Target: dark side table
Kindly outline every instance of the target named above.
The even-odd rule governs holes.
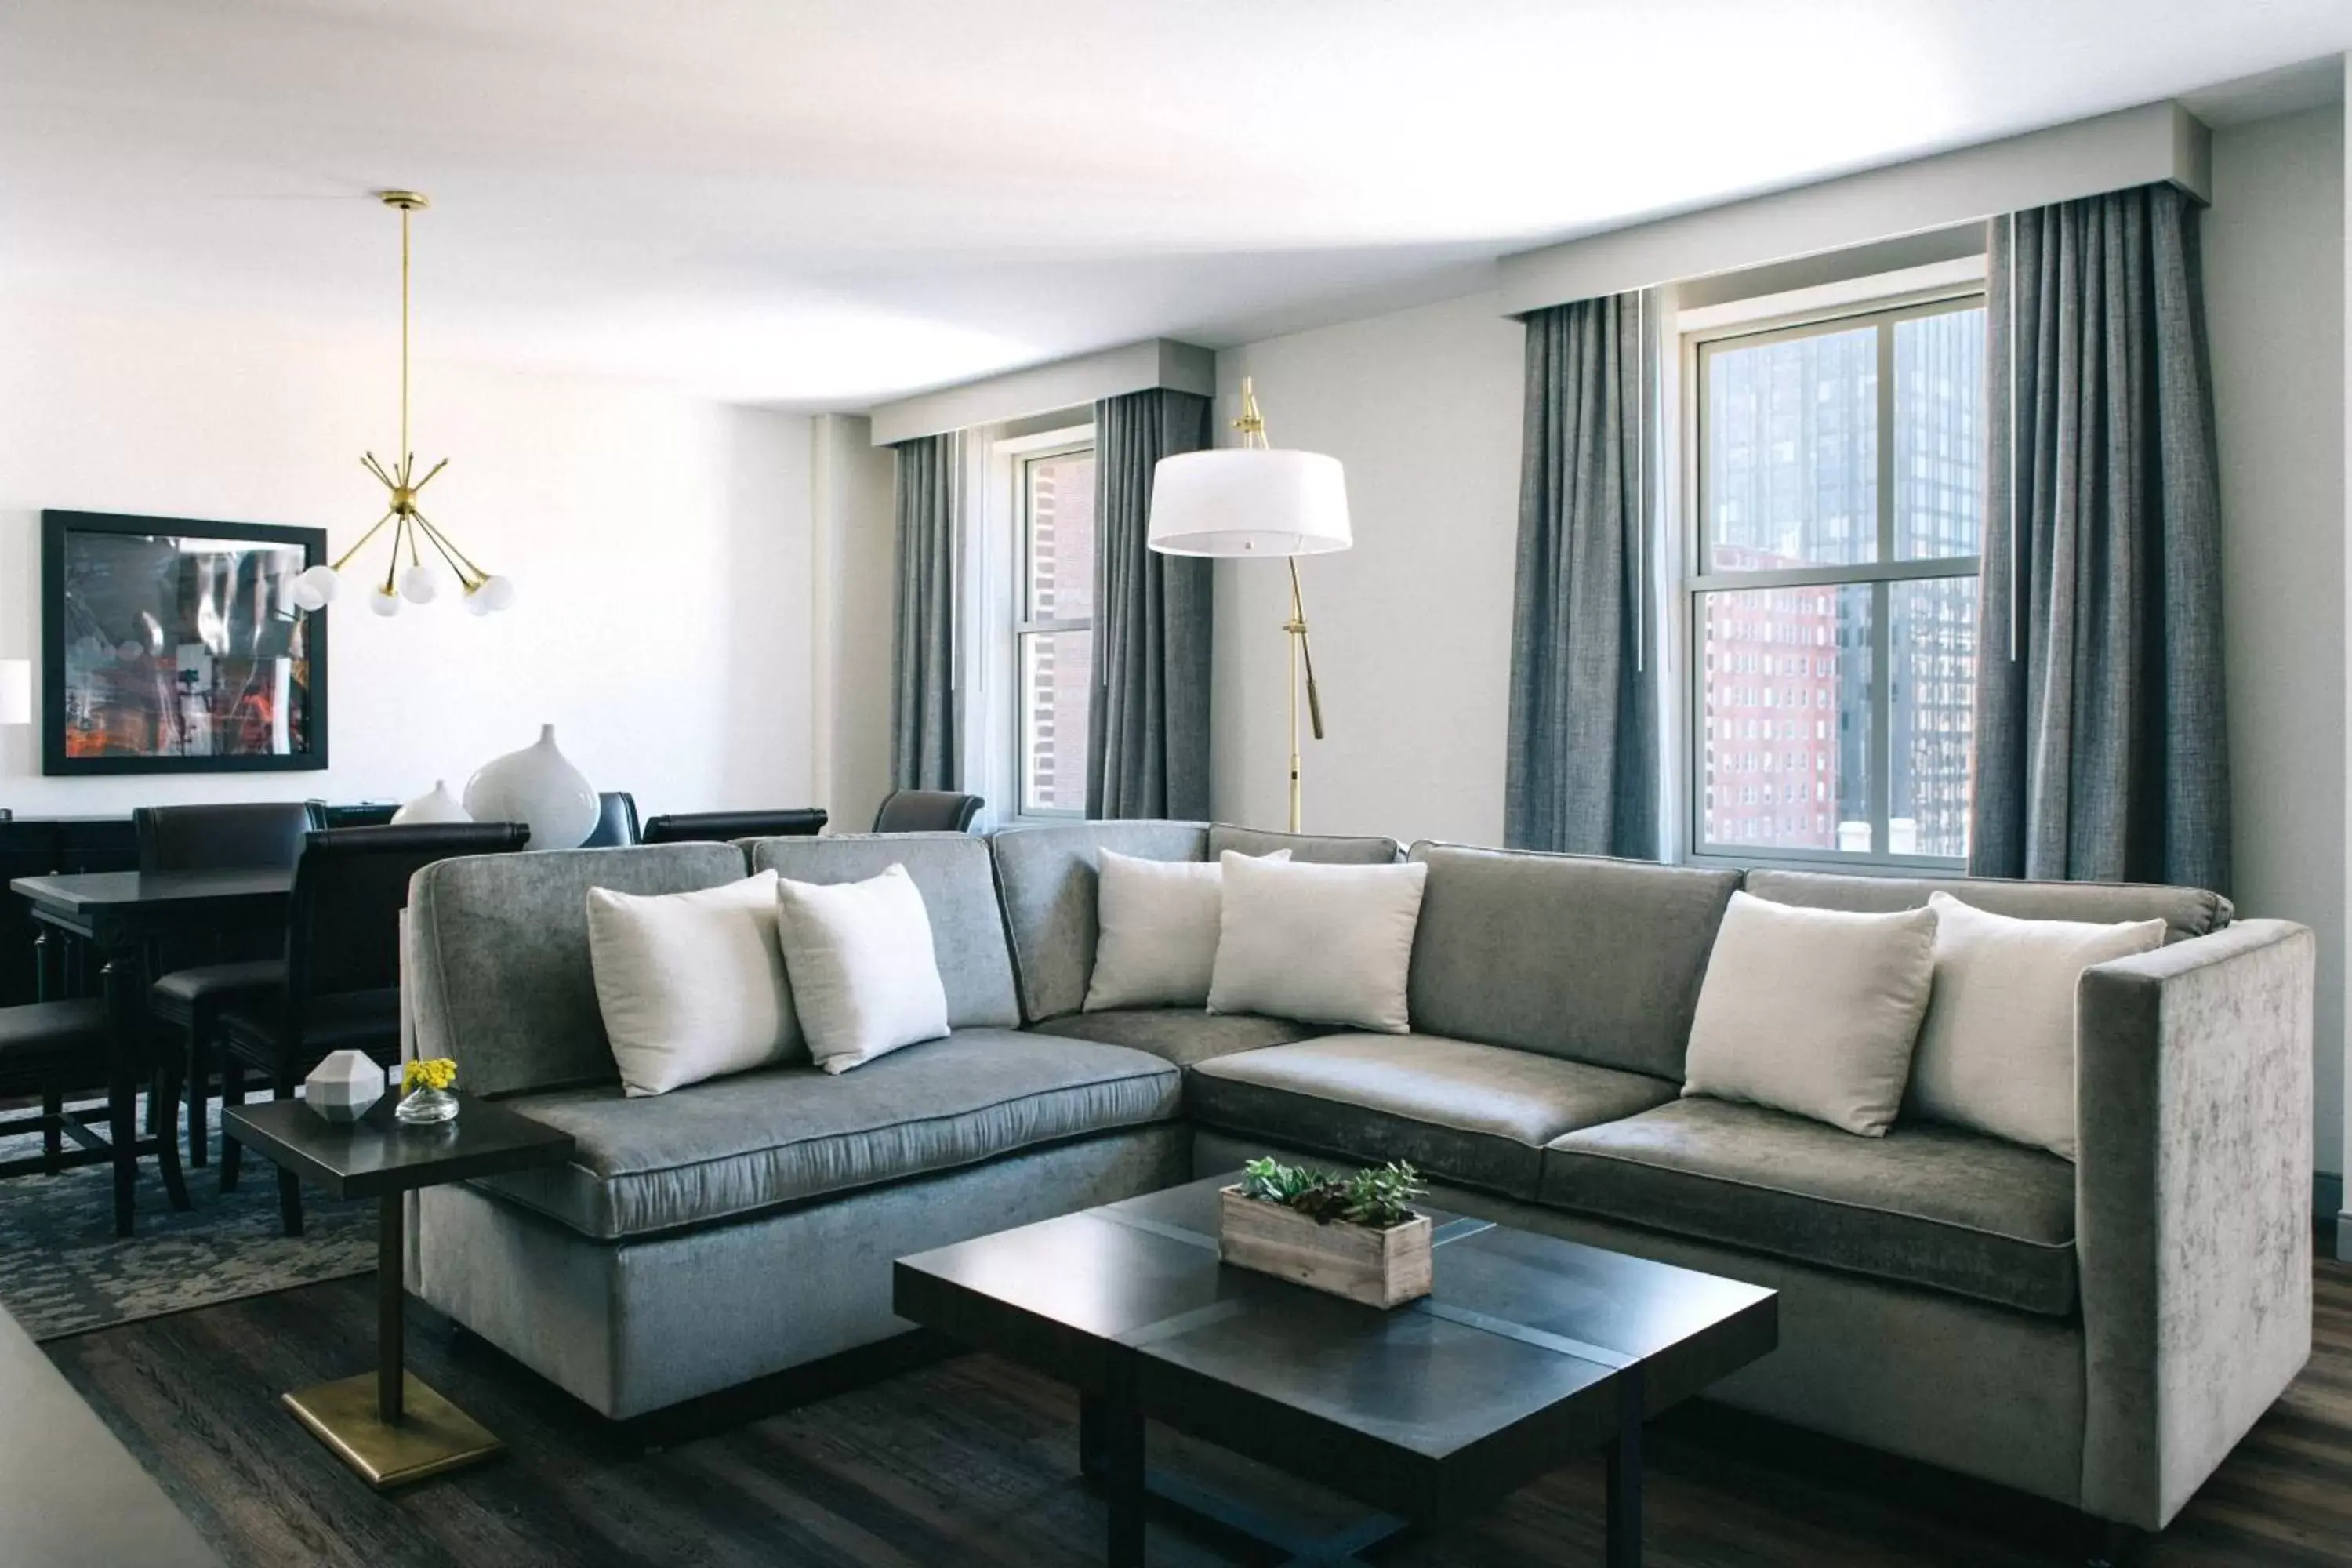
[[[501,1447],[497,1437],[404,1368],[404,1195],[425,1186],[563,1163],[573,1152],[573,1137],[496,1103],[461,1095],[462,1111],[450,1122],[412,1127],[395,1120],[396,1091],[388,1093],[356,1122],[331,1123],[294,1099],[226,1108],[223,1131],[274,1163],[338,1196],[379,1199],[379,1340],[377,1370],[285,1394],[284,1402],[312,1432],[379,1489],[453,1469],[493,1454]]]

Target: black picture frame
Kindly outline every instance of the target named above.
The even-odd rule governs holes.
[[[327,536],[324,529],[45,509],[42,520],[42,772],[48,776],[163,773],[299,772],[329,767],[329,620],[325,611],[300,614],[300,643],[307,667],[301,685],[303,749],[276,753],[174,754],[127,752],[69,754],[68,636],[75,605],[68,603],[68,567],[76,540],[98,536],[211,540],[264,545],[299,546],[303,551],[303,569],[326,562]]]

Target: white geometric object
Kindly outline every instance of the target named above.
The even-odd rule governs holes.
[[[436,780],[431,791],[404,804],[396,810],[391,820],[394,825],[467,823],[474,820],[458,800],[448,792],[445,781]]]
[[[341,1048],[328,1055],[305,1080],[305,1100],[312,1110],[330,1121],[347,1122],[358,1120],[383,1096],[386,1087],[386,1070],[362,1050]]]
[[[537,743],[487,763],[468,782],[463,795],[463,807],[476,822],[522,822],[530,827],[529,849],[561,849],[579,847],[594,830],[601,806],[594,788],[557,747],[552,725],[543,725]]]

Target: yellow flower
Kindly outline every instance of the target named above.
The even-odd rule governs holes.
[[[457,1074],[457,1064],[450,1058],[411,1059],[403,1065],[403,1092],[411,1092],[422,1086],[446,1091],[455,1084]]]

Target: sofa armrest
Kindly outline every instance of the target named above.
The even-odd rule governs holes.
[[[2087,1363],[2082,1507],[2091,1514],[2148,1531],[2166,1524],[2307,1361],[2312,1339],[2313,1020],[2315,943],[2310,930],[2286,921],[2250,920],[2202,937],[2085,970],[2077,994],[2077,1241]]]

